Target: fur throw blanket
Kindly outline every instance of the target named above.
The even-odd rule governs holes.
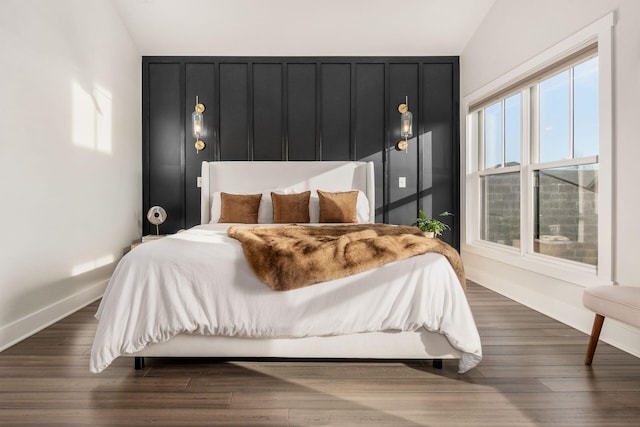
[[[294,289],[325,281],[333,280],[368,270],[392,262],[428,252],[440,253],[446,257],[454,269],[464,289],[465,279],[461,258],[455,249],[439,239],[425,237],[417,227],[388,225],[384,224],[362,224],[358,225],[307,226],[295,225],[272,227],[259,226],[255,227],[232,226],[228,230],[228,235],[240,241],[248,262],[258,277],[274,290],[281,291]]]

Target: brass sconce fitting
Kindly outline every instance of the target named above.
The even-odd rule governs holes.
[[[405,103],[401,103],[398,107],[398,111],[401,115],[400,121],[400,125],[401,135],[404,139],[397,142],[395,147],[399,151],[408,151],[408,138],[413,135],[412,128],[412,114],[409,110],[408,105],[408,95],[405,98]]]
[[[192,119],[193,137],[196,138],[195,147],[198,153],[205,148],[205,144],[200,138],[203,128],[203,114],[202,114],[205,110],[204,104],[200,103],[197,95],[196,97],[196,103],[192,115]]]

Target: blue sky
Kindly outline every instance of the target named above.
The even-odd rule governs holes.
[[[574,67],[573,99],[574,103],[574,129],[573,142],[571,140],[571,126],[570,112],[571,98],[570,71],[567,70],[541,82],[539,86],[539,115],[540,155],[539,162],[547,162],[571,158],[571,148],[573,144],[574,158],[598,155],[598,58],[594,57]],[[504,159],[505,163],[520,162],[521,95],[518,93],[506,99],[504,103],[504,128],[505,148]],[[502,164],[502,102],[485,107],[485,168],[492,168]]]

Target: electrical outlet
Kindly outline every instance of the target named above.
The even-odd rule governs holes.
[[[399,177],[399,183],[398,181],[399,188],[406,188],[406,177]]]
[[[202,177],[197,177],[197,188],[201,188],[202,186]]]

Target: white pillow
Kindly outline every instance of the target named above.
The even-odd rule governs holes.
[[[370,221],[369,217],[370,211],[368,198],[366,196],[362,191],[358,191],[358,195],[356,205],[357,223],[369,223]],[[311,194],[309,206],[310,219],[310,223],[319,223],[319,198],[317,193],[314,189]]]
[[[278,189],[263,191],[258,213],[258,223],[263,224],[271,224],[273,221],[273,206],[271,196],[271,192],[282,194],[287,194],[286,190]],[[221,212],[221,199],[220,192],[214,192],[211,198],[211,214],[210,223],[218,223]],[[235,194],[258,194],[256,193],[232,193]]]
[[[358,223],[370,223],[370,207],[368,199],[366,195],[361,191],[358,192],[357,204],[356,206]]]

